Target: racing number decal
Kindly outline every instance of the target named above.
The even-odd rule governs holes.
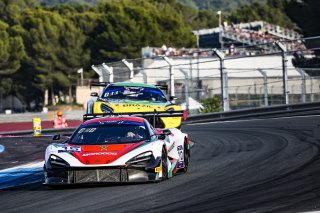
[[[179,163],[183,163],[184,161],[184,153],[182,152],[184,152],[182,144],[181,146],[180,144],[177,148],[178,153],[179,157]]]

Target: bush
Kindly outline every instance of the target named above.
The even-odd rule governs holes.
[[[200,101],[203,107],[199,109],[201,113],[216,112],[220,112],[221,110],[221,99],[217,97],[215,97],[211,98],[201,99]]]

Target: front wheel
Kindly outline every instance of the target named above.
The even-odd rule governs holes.
[[[164,180],[168,178],[168,167],[167,160],[168,162],[167,152],[164,146],[162,149],[161,163],[162,171],[162,180]]]
[[[190,160],[190,149],[188,147],[188,143],[187,145],[186,141],[185,139],[184,146],[184,167],[183,171],[185,174],[188,170],[188,168]]]

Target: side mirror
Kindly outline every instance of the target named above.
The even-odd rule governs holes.
[[[174,96],[170,96],[169,100],[172,101],[174,101],[178,99],[178,98]]]
[[[52,139],[55,140],[60,140],[61,137],[60,134],[55,134],[57,135],[54,135]]]
[[[93,97],[98,97],[98,93],[96,92],[92,92],[90,95]]]
[[[166,134],[165,133],[161,133],[159,134],[158,135],[158,139],[163,140],[166,138]]]
[[[167,135],[171,135],[171,131],[168,129],[163,129],[163,134]]]

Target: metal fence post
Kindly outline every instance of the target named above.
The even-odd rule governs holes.
[[[251,98],[251,87],[253,86],[249,86],[247,94],[248,94],[248,102],[250,102]],[[251,106],[251,103],[250,104]]]
[[[187,113],[189,113],[189,77],[187,72],[182,69],[179,70],[185,75],[185,91],[186,107]]]
[[[99,82],[103,82],[104,80],[103,74],[101,70],[96,67],[96,66],[93,65],[91,66],[94,71],[99,75]]]
[[[263,77],[264,85],[263,83],[264,87],[264,105],[267,106],[268,106],[268,83],[267,76],[266,72],[261,69],[258,69],[258,70],[261,74]]]
[[[164,56],[163,59],[168,63],[170,71],[170,96],[173,97],[175,96],[174,79],[174,68],[172,64],[173,64],[173,63],[172,59],[167,58],[169,57]]]
[[[289,104],[288,83],[287,85],[288,80],[287,69],[287,60],[286,47],[282,44],[279,42],[275,42],[276,46],[281,50],[282,61],[283,81],[283,91],[285,100],[285,104]]]
[[[238,98],[238,92],[240,88],[240,86],[237,86],[236,90],[235,91],[235,98],[237,101],[237,105],[239,101]]]
[[[224,54],[216,49],[213,49],[213,53],[220,59],[220,70],[221,88],[221,93],[223,110],[225,111],[229,111],[229,103],[228,86],[228,76],[226,70],[225,72],[224,61]]]
[[[109,82],[112,83],[114,82],[114,78],[113,67],[110,67],[104,63],[101,65],[108,71],[109,75]]]
[[[107,75],[109,74],[109,82],[111,82],[110,79],[110,73],[109,71],[113,69],[112,67],[108,67],[107,65],[103,64],[103,68],[105,69],[100,69],[96,66],[93,65],[91,66],[94,71],[99,75],[99,82],[106,82],[108,81],[107,79]],[[101,88],[100,86],[100,92],[104,91],[103,90],[102,86]],[[108,74],[107,71],[109,72]]]
[[[125,60],[127,59],[123,59],[122,61],[124,65],[128,68],[130,72],[130,76],[129,77],[130,81],[132,82],[133,77],[134,78],[133,63],[130,63]]]
[[[302,80],[301,84],[301,88],[302,102],[305,103],[306,101],[306,73],[301,69],[300,68],[296,68],[296,69],[299,73],[301,76],[301,80]]]
[[[141,70],[140,71],[140,72],[143,76],[143,81],[146,85],[148,83],[147,79],[147,75],[145,70],[143,69]]]
[[[310,81],[310,101],[313,102],[314,101],[313,86],[313,79],[310,75],[309,77]]]

